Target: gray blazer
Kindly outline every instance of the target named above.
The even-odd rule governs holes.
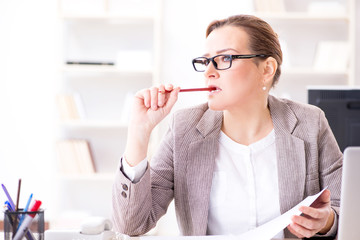
[[[181,234],[186,235],[206,235],[209,206],[209,199],[216,157],[218,149],[218,142],[223,116],[221,111],[211,111],[206,103],[192,108],[178,111],[174,114],[168,131],[141,180],[134,185],[121,171],[117,170],[113,191],[113,220],[115,230],[130,235],[141,235],[153,228],[160,217],[164,215],[170,202],[174,199],[177,219]],[[315,194],[327,185],[331,192],[332,207],[339,215],[340,194],[342,163],[342,155],[324,114],[319,108],[269,96],[268,100],[275,133],[278,170],[279,199],[281,213],[285,212],[310,195]],[[294,237],[286,228],[284,237]]]

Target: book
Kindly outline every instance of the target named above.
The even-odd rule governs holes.
[[[56,103],[58,110],[59,116],[61,120],[76,120],[85,118],[85,114],[83,108],[82,101],[80,95],[76,93],[73,93],[69,94],[58,94],[56,97]]]
[[[345,41],[320,41],[317,45],[314,60],[313,69],[321,71],[346,71],[348,67],[350,50],[349,47],[349,43]]]
[[[70,175],[75,174],[92,174],[96,172],[95,165],[92,157],[90,145],[89,145],[88,141],[81,139],[69,139],[65,140],[61,140],[57,141],[56,146],[57,157],[59,165],[59,169],[61,173]]]

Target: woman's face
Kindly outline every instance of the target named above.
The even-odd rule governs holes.
[[[259,61],[257,66],[252,59],[233,59],[231,68],[224,70],[217,70],[212,63],[209,63],[204,73],[207,86],[214,86],[218,88],[218,90],[210,92],[208,98],[208,102],[210,109],[217,110],[234,110],[245,107],[252,106],[254,102],[264,101],[265,91],[262,89],[264,85],[262,74],[263,70],[262,69],[263,61]],[[248,49],[249,42],[248,35],[241,27],[225,26],[211,32],[206,41],[204,56],[209,58],[219,54],[229,54],[233,55],[254,54]]]

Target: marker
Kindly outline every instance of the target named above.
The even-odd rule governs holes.
[[[9,211],[14,211],[12,208],[10,203],[8,202],[10,201],[5,201],[5,205]]]
[[[31,194],[23,211],[26,212],[27,212],[31,201],[33,196],[32,192]],[[22,216],[19,222],[18,228],[19,230],[19,228],[22,223],[24,219],[26,214],[22,214]]]
[[[23,222],[16,233],[13,239],[14,240],[21,240],[27,232],[36,214],[36,213],[32,214],[27,214],[25,217]],[[36,199],[32,207],[31,208],[30,212],[35,212],[39,209],[42,202]]]
[[[15,210],[15,205],[11,197],[6,188],[4,184],[1,184],[4,191],[7,197],[11,207]]]

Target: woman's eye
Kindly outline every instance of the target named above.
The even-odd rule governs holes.
[[[230,62],[231,58],[230,56],[221,56],[220,59],[222,62]]]
[[[222,59],[222,61],[227,62],[228,62],[232,59],[231,58],[230,56],[223,56]]]
[[[203,59],[198,59],[194,61],[196,64],[207,65],[208,65],[208,61]]]

